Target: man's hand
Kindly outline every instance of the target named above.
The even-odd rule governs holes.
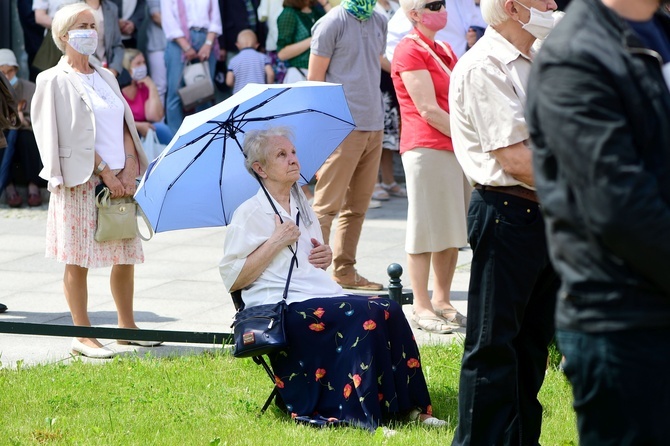
[[[322,244],[313,237],[311,240],[313,247],[308,258],[309,261],[314,267],[324,269],[328,268],[332,261],[332,250],[328,245]]]

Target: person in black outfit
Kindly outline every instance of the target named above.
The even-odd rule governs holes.
[[[9,82],[2,72],[0,72],[0,149],[4,149],[7,144],[3,131],[18,124],[18,112],[16,103],[12,92],[13,90]],[[0,313],[7,311],[7,306],[3,304],[0,304]]]
[[[535,61],[528,88],[527,119],[532,139],[537,191],[545,214],[551,259],[562,279],[556,314],[557,340],[565,359],[564,370],[572,385],[580,445],[666,445],[670,436],[670,387],[656,375],[670,366],[670,126],[670,19],[659,10],[660,0],[573,0],[564,19],[546,41]]]
[[[29,80],[34,83],[40,70],[32,66],[33,62],[38,51],[43,41],[45,28],[35,22],[35,15],[32,8],[33,0],[17,0],[18,17],[23,31],[24,43],[25,50],[28,56]]]

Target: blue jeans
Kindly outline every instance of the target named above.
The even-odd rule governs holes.
[[[616,332],[588,333],[557,330],[558,347],[565,357],[564,371],[572,386],[579,433],[579,445],[584,446],[667,445],[670,440],[670,381],[665,377],[670,369],[670,328]]]
[[[182,75],[184,64],[182,60],[183,51],[179,45],[173,41],[168,41],[165,53],[165,61],[167,69],[166,119],[168,125],[175,134],[182,123],[184,116],[181,100],[178,94],[178,89],[184,86]],[[190,30],[191,45],[197,52],[205,42],[207,33],[203,31]],[[210,73],[213,82],[216,60],[213,50],[208,60]],[[208,107],[208,105],[203,105],[197,109],[202,110]]]
[[[171,140],[174,136],[174,132],[172,130],[168,125],[163,122],[157,122],[152,124],[154,125],[156,135],[160,143],[165,145],[169,144]]]
[[[542,417],[542,407],[536,396],[544,380],[548,352],[547,348],[554,334],[554,308],[559,281],[549,261],[544,230],[544,222],[538,205],[528,200],[497,192],[474,190],[468,214],[469,241],[473,251],[468,299],[468,319],[460,379],[459,396],[459,421],[453,445],[537,445],[539,440]]]

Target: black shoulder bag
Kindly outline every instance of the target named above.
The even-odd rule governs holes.
[[[236,314],[232,325],[234,341],[233,352],[234,357],[240,358],[267,355],[276,351],[284,350],[289,345],[285,333],[284,318],[287,308],[286,300],[293,268],[297,263],[297,255],[298,241],[294,250],[290,245],[289,248],[293,254],[283,294],[283,299],[278,303],[254,306],[249,308],[242,307]],[[299,228],[300,214],[298,210],[296,217],[296,224]]]

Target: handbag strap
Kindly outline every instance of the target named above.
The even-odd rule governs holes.
[[[436,54],[432,48],[427,44],[416,34],[407,34],[404,38],[409,38],[421,46],[431,54],[431,55],[438,63],[445,72],[450,76],[452,72],[446,65],[442,59]],[[434,41],[439,45],[448,53],[447,47],[440,41]]]
[[[292,251],[293,255],[291,260],[291,264],[289,269],[283,294],[283,299],[286,300],[287,298],[288,291],[294,265],[297,267],[298,260],[297,259],[297,252],[299,240],[297,240],[296,243],[295,250]],[[298,210],[296,217],[296,225],[299,229],[300,217],[300,211]]]

